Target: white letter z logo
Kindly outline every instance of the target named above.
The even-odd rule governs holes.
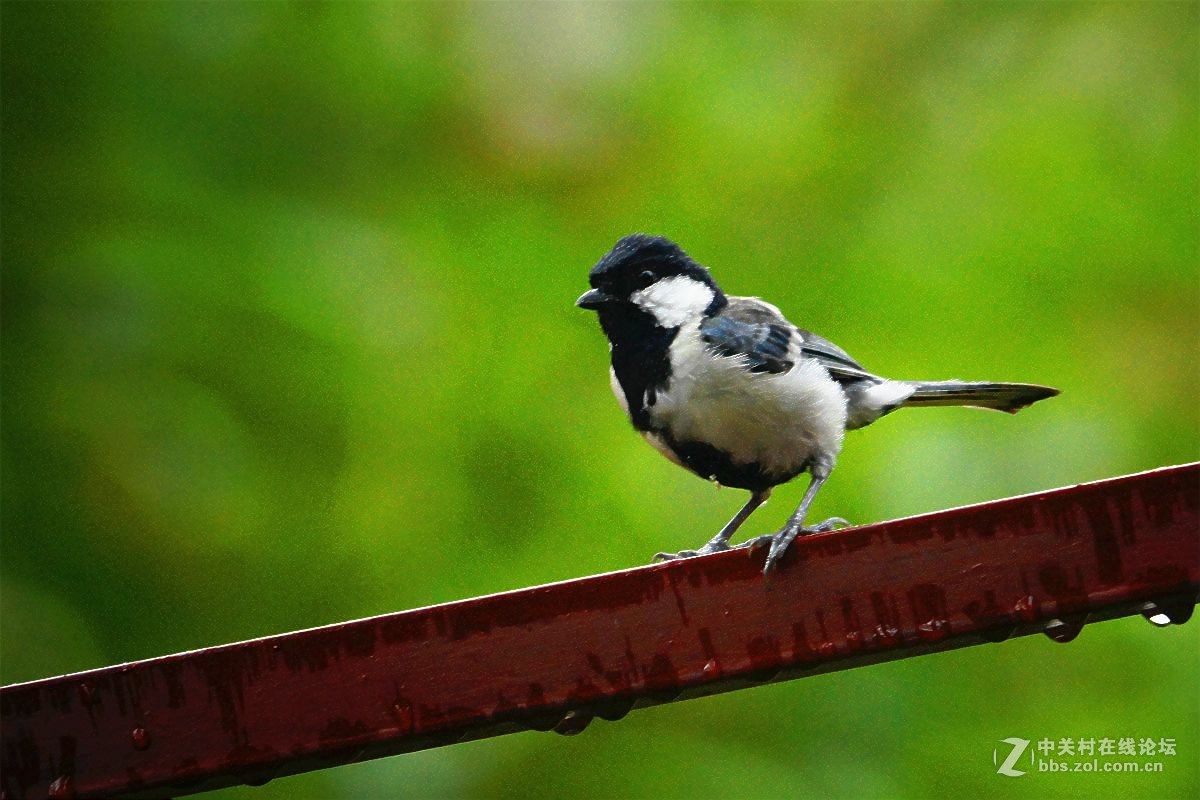
[[[997,772],[1005,776],[1016,777],[1024,775],[1025,771],[1013,769],[1014,765],[1023,754],[1030,743],[1030,740],[1013,737],[1009,737],[1001,741],[1012,746],[1012,750],[1002,764],[998,766]],[[993,755],[994,763],[998,760],[997,750],[994,749]]]

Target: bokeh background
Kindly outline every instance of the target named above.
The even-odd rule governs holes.
[[[609,392],[605,344],[592,315],[572,308],[590,267],[620,235],[641,230],[675,237],[733,293],[769,296],[799,324],[836,340],[869,367],[896,377],[1015,379],[1061,386],[1064,395],[1015,417],[956,409],[904,412],[854,434],[814,513],[873,521],[1197,459],[1200,442],[1200,107],[1200,7],[1195,3],[640,5],[563,4],[3,3],[3,340],[0,675],[6,683],[637,565],[657,550],[699,545],[743,502],[669,465],[632,433]],[[1200,797],[1200,624],[1160,630],[1130,618],[1089,628],[1069,647],[1036,637],[645,710],[572,739],[530,732],[214,793],[213,798],[380,797],[1040,797]],[[1173,736],[1179,748],[1162,775],[996,776],[991,756],[999,738]],[[754,535],[778,527],[803,490],[797,481],[746,527]]]

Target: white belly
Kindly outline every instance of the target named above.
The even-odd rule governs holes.
[[[830,469],[841,449],[847,414],[845,395],[820,364],[793,352],[794,367],[786,374],[747,373],[742,357],[715,357],[706,350],[694,326],[685,326],[671,346],[672,380],[667,391],[658,391],[655,404],[647,409],[656,427],[666,428],[677,442],[696,441],[708,443],[729,454],[735,465],[757,464],[767,473],[794,474],[812,459],[823,460]]]

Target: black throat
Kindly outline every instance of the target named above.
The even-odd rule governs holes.
[[[652,429],[648,408],[654,405],[657,393],[669,387],[671,375],[669,348],[679,331],[679,327],[665,328],[660,326],[652,314],[631,305],[624,304],[600,310],[600,323],[610,342],[613,370],[625,396],[631,421],[638,430]]]

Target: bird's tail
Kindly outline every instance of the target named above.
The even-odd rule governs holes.
[[[915,390],[902,403],[903,407],[924,406],[966,406],[992,409],[1012,414],[1036,402],[1060,394],[1059,390],[1039,385],[1012,383],[941,381],[937,382],[908,382]]]

